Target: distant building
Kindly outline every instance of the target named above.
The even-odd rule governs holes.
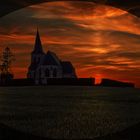
[[[47,79],[50,78],[77,78],[76,74],[75,69],[72,64],[71,62],[67,61],[61,61],[54,52],[49,51],[46,53],[45,54],[42,48],[42,45],[40,37],[38,30],[37,31],[35,42],[34,49],[31,54],[31,63],[28,69],[28,71],[27,78],[32,79],[34,80],[36,84],[47,84]]]
[[[136,84],[132,83],[124,82],[115,80],[107,79],[102,79],[100,86],[109,87],[133,87],[134,89],[135,85]]]

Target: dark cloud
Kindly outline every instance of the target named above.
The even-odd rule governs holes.
[[[1,2],[0,9],[0,16],[2,16],[11,12],[18,9],[34,4],[40,3],[42,2],[46,2],[49,0],[34,0],[36,1],[30,0],[15,0],[13,1],[5,0]],[[111,5],[117,7],[124,9],[129,9],[138,5],[140,5],[140,2],[137,0],[127,0],[124,2],[121,1],[123,0],[116,0],[118,1],[110,0],[89,0],[89,1],[98,3]],[[139,14],[137,15],[137,11],[136,13],[133,14],[136,14],[138,17],[139,15]],[[55,1],[57,0],[51,0],[51,2]],[[80,0],[81,1],[85,2],[85,0]],[[78,0],[76,0],[76,1],[80,1]]]
[[[139,19],[123,11],[117,10],[111,7],[99,6],[89,3],[60,2],[50,3],[41,5],[37,5],[21,10],[15,12],[2,18],[0,22],[0,49],[8,46],[12,48],[15,53],[17,60],[15,64],[15,70],[18,70],[18,77],[24,70],[24,77],[27,71],[27,67],[30,62],[30,53],[33,48],[35,35],[36,30],[37,26],[39,27],[41,38],[45,51],[51,50],[57,53],[59,57],[63,60],[69,60],[73,63],[77,70],[78,75],[87,77],[91,76],[115,78],[118,79],[137,82],[140,81],[140,61],[140,53],[139,49],[140,41],[140,36]],[[138,75],[133,77],[132,76],[134,74]],[[100,12],[102,8],[104,12]]]
[[[138,16],[139,18],[140,16],[140,5],[138,5],[136,6],[129,9],[131,10],[128,10],[129,12],[133,14]]]

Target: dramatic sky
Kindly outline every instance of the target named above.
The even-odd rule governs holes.
[[[76,69],[76,71],[79,77],[96,77],[98,82],[99,82],[101,78],[108,78],[130,82],[135,82],[140,88],[140,19],[122,10],[107,6],[94,4],[95,3],[77,2],[54,2],[50,3],[45,3],[25,8],[12,13],[0,19],[0,53],[7,46],[11,48],[14,53],[16,60],[13,64],[13,71],[16,77],[25,77],[27,72],[27,68],[30,63],[30,54],[33,49],[36,31],[37,26],[39,29],[44,51],[47,52],[48,49],[57,53],[58,56],[63,60],[68,60],[72,62]]]

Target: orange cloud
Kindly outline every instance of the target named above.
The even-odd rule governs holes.
[[[77,22],[77,24],[81,25],[83,27],[99,30],[116,30],[128,32],[136,34],[139,34],[140,32],[140,25],[136,23],[140,21],[136,16],[130,14],[126,11],[112,7],[104,5],[100,5],[93,3],[88,2],[86,3],[76,2],[76,5],[75,2],[55,2],[53,3],[48,3],[39,5],[31,6],[30,10],[34,11],[35,10],[39,10],[31,16],[38,19],[57,18],[65,18],[78,21]],[[109,27],[108,24],[108,23],[111,23]],[[131,28],[128,27],[132,26],[131,27]],[[134,23],[135,21],[135,25]]]
[[[27,68],[30,62],[30,52],[32,51],[34,43],[36,27],[37,25],[39,27],[42,43],[44,47],[44,51],[47,51],[49,49],[57,53],[61,59],[65,60],[69,60],[73,63],[76,68],[79,77],[96,77],[98,82],[100,81],[100,78],[110,78],[118,80],[129,81],[135,82],[139,87],[140,79],[140,37],[140,19],[122,10],[107,6],[90,3],[74,2],[53,2],[51,3],[46,3],[29,7],[15,12],[8,15],[2,18],[0,22],[0,51],[7,46],[11,48],[15,54],[16,60],[13,65],[13,72],[15,73],[15,77],[25,77],[27,72]]]

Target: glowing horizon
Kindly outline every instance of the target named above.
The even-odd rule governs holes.
[[[88,2],[48,2],[50,3],[45,3],[28,7],[14,12],[2,18],[0,22],[0,52],[7,46],[11,48],[15,55],[16,60],[13,64],[13,71],[16,78],[24,78],[27,72],[27,68],[30,63],[30,54],[33,49],[37,26],[39,29],[44,51],[50,50],[55,52],[62,60],[67,60],[72,62],[76,70],[78,77],[93,77],[97,78],[96,84],[103,78],[108,78],[127,82],[131,82],[136,83],[137,86],[140,87],[140,24],[140,19],[136,17],[125,11],[115,8],[108,6],[96,4]]]

